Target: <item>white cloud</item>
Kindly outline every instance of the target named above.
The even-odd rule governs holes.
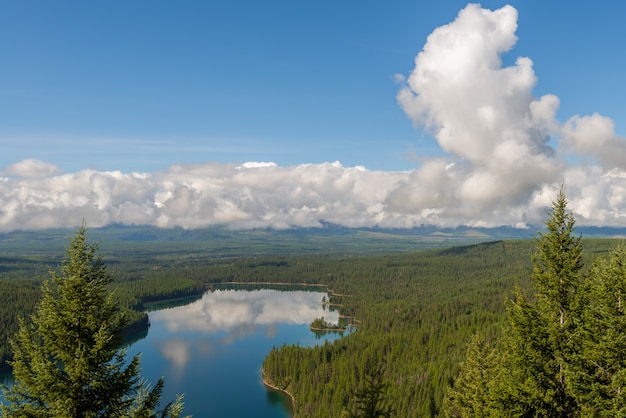
[[[348,226],[412,227],[427,224],[442,226],[486,226],[540,224],[561,182],[565,182],[572,209],[579,218],[579,224],[626,226],[626,140],[615,134],[613,120],[601,115],[574,116],[562,124],[556,118],[560,98],[550,94],[534,98],[532,91],[538,81],[530,58],[520,56],[512,66],[503,66],[501,55],[510,51],[516,43],[517,12],[511,5],[492,11],[471,3],[450,23],[434,30],[415,60],[415,67],[408,76],[395,76],[401,87],[396,99],[414,123],[431,131],[446,155],[421,161],[421,167],[409,172],[370,171],[363,167],[344,167],[338,162],[281,167],[271,162],[176,164],[162,172],[144,173],[101,172],[88,170],[62,175],[54,164],[29,159],[3,168],[0,179],[0,230],[75,227],[84,218],[91,227],[115,223],[194,228],[223,224],[238,228],[274,227],[279,228],[320,226],[322,221]]]
[[[527,198],[542,182],[558,180],[559,163],[555,160],[553,150],[548,147],[549,131],[559,101],[553,96],[546,96],[535,100],[531,94],[536,82],[531,59],[520,57],[512,67],[502,67],[501,55],[509,50],[516,43],[517,11],[509,5],[495,11],[485,10],[472,3],[459,13],[455,21],[437,29],[429,36],[426,44],[415,60],[415,68],[398,94],[398,101],[407,114],[417,124],[424,124],[431,130],[443,149],[451,154],[452,158],[463,162],[464,170],[449,182],[453,198],[448,204],[489,211],[502,204],[520,203],[520,199]]]
[[[469,171],[462,165],[449,165],[441,160],[426,162],[420,169],[408,172],[371,171],[360,167],[344,167],[338,163],[309,164],[288,167],[268,166],[243,169],[233,164],[208,163],[197,165],[177,165],[164,172],[146,174],[113,172],[83,171],[44,178],[30,179],[0,178],[0,230],[35,229],[54,227],[76,227],[84,218],[91,228],[113,223],[153,225],[163,227],[197,228],[220,224],[240,228],[270,227],[279,228],[320,226],[323,221],[351,227],[373,226],[390,227],[411,227],[426,224],[453,226],[463,223],[472,225],[489,217],[489,224],[512,224],[520,222],[516,213],[509,214],[497,205],[487,205],[475,196],[466,204],[459,204],[464,197],[457,182],[462,179],[461,186],[481,179],[465,175]],[[493,187],[501,187],[495,178]],[[492,193],[485,188],[488,197]]]
[[[5,168],[1,173],[10,176],[28,178],[46,177],[60,173],[60,169],[56,165],[35,159],[26,159],[10,165]]]
[[[445,175],[438,161],[439,175],[426,186],[413,182],[402,193],[405,213],[431,209],[438,219],[451,224],[456,213],[462,216],[456,220],[461,224],[492,225],[514,223],[512,218],[517,217],[521,223],[537,222],[537,197],[553,189],[564,180],[569,194],[580,193],[571,197],[572,207],[587,223],[624,225],[619,209],[608,202],[621,202],[622,198],[609,193],[621,193],[623,178],[605,175],[609,169],[626,169],[626,141],[615,134],[612,120],[598,115],[583,117],[575,116],[562,126],[555,118],[560,99],[551,94],[536,98],[531,93],[537,82],[531,59],[520,56],[511,67],[503,67],[501,57],[516,44],[517,11],[509,5],[494,11],[483,9],[478,4],[470,4],[461,11],[453,22],[438,28],[429,36],[423,49],[415,58],[415,67],[398,93],[398,102],[414,123],[430,130],[454,164]],[[571,167],[567,161],[599,163],[601,167]],[[432,163],[423,165],[413,177],[417,179],[432,171]],[[558,144],[557,150],[550,147],[551,137]],[[394,202],[401,200],[394,195]]]
[[[622,169],[626,169],[626,139],[620,137],[616,135],[613,121],[609,118],[595,113],[593,115],[581,117],[577,115],[569,119],[561,129],[562,141],[565,152],[569,151],[584,158],[591,158],[595,160],[608,170],[615,168]]]

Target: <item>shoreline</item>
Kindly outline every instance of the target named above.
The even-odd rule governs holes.
[[[209,287],[213,285],[213,286],[218,285],[269,285],[290,286],[316,287],[325,287],[329,292],[328,285],[319,283],[320,284],[304,283],[277,282],[234,282],[224,282],[212,283],[208,284]]]
[[[320,283],[316,284],[312,283],[273,282],[234,282],[222,282],[210,284],[206,287],[211,288],[212,286],[227,285],[259,285],[282,286],[292,286],[315,287],[324,288],[326,292],[333,296],[346,297],[352,297],[352,295],[335,293],[327,284]],[[290,406],[291,418],[296,418],[295,408],[296,402],[294,395],[285,389],[282,389],[276,386],[267,379],[263,368],[261,368],[262,380],[262,384],[268,389],[286,395],[290,401]],[[346,332],[348,328],[327,328],[329,329],[316,328],[309,326],[311,331],[342,332]],[[350,326],[358,326],[361,322],[352,316],[344,315],[340,313],[339,316],[345,318],[351,318],[352,320]],[[329,301],[323,303],[323,305],[341,308],[344,304],[334,303],[330,303]],[[356,324],[353,322],[359,322]]]
[[[268,381],[265,375],[263,368],[261,368],[262,377],[262,381],[263,385],[272,390],[286,395],[289,397],[291,405],[290,410],[291,408],[291,418],[296,418],[295,411],[295,398],[290,392],[285,389],[282,389],[274,385]]]
[[[341,332],[345,332],[346,330],[346,328],[345,327],[341,328],[317,328],[310,326],[309,325],[309,329],[313,331],[323,331],[330,332],[328,331]]]

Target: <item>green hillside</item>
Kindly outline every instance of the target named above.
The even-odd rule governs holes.
[[[290,252],[283,254],[264,239],[261,247],[248,247],[240,242],[239,254],[253,254],[233,256],[235,245],[221,252],[207,250],[218,244],[155,240],[147,247],[134,242],[125,247],[100,239],[103,256],[117,279],[113,285],[124,306],[141,311],[147,302],[198,294],[219,282],[242,282],[324,283],[336,294],[330,302],[340,304],[341,314],[354,319],[356,331],[335,343],[314,348],[284,347],[269,352],[264,366],[268,377],[276,386],[286,388],[295,396],[297,416],[338,416],[355,394],[372,364],[385,364],[384,377],[390,383],[389,396],[399,416],[438,416],[444,396],[459,369],[459,365],[471,336],[479,330],[490,339],[497,339],[505,319],[505,303],[516,283],[528,290],[535,240],[508,240],[417,251],[409,243],[403,252],[391,251],[403,238],[393,235],[394,244],[373,255],[373,248],[387,238],[378,233],[368,237],[368,253],[342,252],[335,254],[324,251],[295,255]],[[16,249],[0,258],[0,319],[0,353],[4,362],[8,354],[6,339],[16,331],[16,317],[28,315],[39,295],[38,286],[62,256],[62,251],[56,256],[47,251],[20,257]],[[589,260],[605,253],[620,241],[610,239],[585,239],[585,256]],[[258,248],[266,248],[267,256]],[[441,242],[428,244],[437,247]]]

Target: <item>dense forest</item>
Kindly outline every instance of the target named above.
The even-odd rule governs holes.
[[[469,343],[479,334],[487,341],[496,341],[507,323],[506,302],[513,295],[516,284],[525,291],[530,291],[536,240],[506,240],[450,248],[380,255],[362,254],[257,255],[250,257],[217,257],[187,248],[176,252],[124,251],[102,252],[116,280],[111,286],[122,305],[136,312],[138,325],[142,323],[144,305],[149,302],[198,294],[216,284],[231,282],[324,284],[329,288],[330,304],[337,306],[342,316],[355,318],[356,330],[335,342],[311,348],[293,346],[277,347],[269,353],[263,365],[266,379],[274,385],[289,392],[296,400],[294,407],[296,416],[337,416],[348,414],[371,371],[378,368],[385,385],[385,401],[395,416],[439,416],[444,410],[444,400],[459,373]],[[3,363],[7,357],[6,339],[14,334],[17,317],[29,315],[39,296],[39,286],[58,265],[61,254],[56,258],[50,255],[8,256],[0,259],[0,294],[3,299],[0,329],[0,339]],[[584,241],[584,265],[617,245],[617,240],[593,239]]]
[[[582,239],[574,234],[575,218],[567,209],[567,201],[562,189],[546,223],[546,232],[539,235],[533,257],[533,269],[531,277],[532,292],[517,287],[512,298],[507,301],[507,324],[499,340],[487,340],[480,332],[473,336],[461,369],[446,397],[445,414],[452,417],[496,416],[537,417],[626,417],[626,292],[626,247],[622,244],[592,263],[589,269],[585,269]]]
[[[365,260],[345,259],[339,262],[331,276],[335,280],[333,291],[347,295],[334,301],[342,304],[341,312],[360,319],[358,330],[334,343],[312,348],[280,347],[270,352],[264,364],[265,377],[275,386],[285,389],[296,398],[296,416],[338,416],[349,404],[370,370],[377,365],[384,365],[383,377],[390,382],[388,398],[397,416],[437,416],[442,407],[445,392],[456,374],[467,343],[472,335],[479,330],[491,335],[499,333],[504,315],[504,297],[517,281],[526,285],[531,269],[530,256],[533,242],[529,241],[498,242],[411,255],[370,257]]]

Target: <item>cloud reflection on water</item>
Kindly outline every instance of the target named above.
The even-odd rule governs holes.
[[[228,289],[207,292],[198,300],[187,305],[150,312],[149,316],[153,329],[165,330],[167,337],[153,342],[163,358],[169,361],[174,370],[181,371],[198,356],[205,358],[214,354],[218,344],[231,344],[238,340],[243,340],[255,334],[260,334],[267,338],[276,337],[280,324],[295,324],[308,325],[316,318],[323,316],[330,323],[338,323],[338,313],[325,310],[322,304],[323,293],[307,291],[283,291],[263,289],[249,291]]]
[[[211,333],[224,332],[236,338],[258,331],[261,326],[265,326],[266,335],[276,334],[275,325],[280,323],[293,324],[308,324],[318,317],[323,316],[330,322],[336,323],[338,319],[338,313],[324,310],[321,303],[321,296],[320,292],[294,291],[281,291],[265,289],[251,291],[219,290],[205,293],[200,300],[184,306],[156,311],[150,313],[150,321],[154,324],[160,322],[170,333],[187,332]]]

